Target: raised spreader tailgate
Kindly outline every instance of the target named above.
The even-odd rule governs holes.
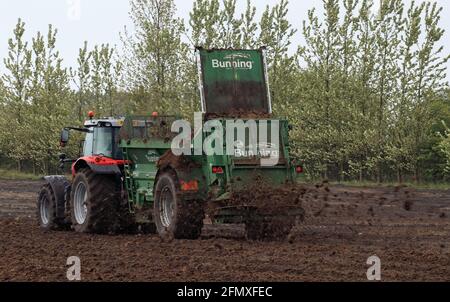
[[[272,113],[270,96],[267,78],[267,72],[265,54],[265,49],[263,48],[256,50],[223,50],[219,49],[207,50],[200,48],[197,51],[199,64],[200,87],[202,102],[202,108],[204,113],[221,117],[247,117],[250,115],[267,115]]]

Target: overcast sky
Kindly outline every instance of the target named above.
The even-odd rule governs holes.
[[[84,41],[89,41],[90,45],[108,43],[121,47],[119,35],[125,25],[131,26],[129,18],[129,0],[0,0],[0,58],[4,58],[7,53],[7,42],[19,17],[26,22],[27,38],[31,37],[38,31],[46,32],[48,24],[53,24],[59,31],[57,42],[57,46],[67,66],[75,65],[78,49],[82,46]],[[289,17],[294,26],[301,30],[302,21],[306,18],[307,10],[315,6],[320,8],[323,0],[291,0]],[[446,31],[443,43],[446,47],[446,51],[450,53],[450,0],[437,0],[438,4],[444,7],[443,18],[441,25]],[[186,19],[192,7],[193,0],[175,0],[178,8],[178,15]],[[253,0],[254,4],[258,7],[260,13],[267,4],[274,5],[278,0]],[[247,0],[238,0],[239,7],[244,7]],[[302,42],[301,35],[297,34],[297,40],[292,43],[297,44]],[[3,62],[0,62],[0,69],[4,69]],[[410,0],[403,0],[409,4]]]

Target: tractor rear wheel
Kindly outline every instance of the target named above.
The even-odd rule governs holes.
[[[116,190],[116,182],[114,177],[106,175],[98,175],[94,173],[89,169],[84,169],[79,171],[76,175],[72,186],[70,203],[72,226],[75,231],[82,233],[110,233],[115,232],[118,228],[120,223],[119,219],[120,195]]]
[[[168,172],[163,174],[159,177],[155,188],[154,219],[158,233],[162,238],[195,240],[199,238],[203,227],[204,211],[203,203],[198,201],[184,200],[179,192],[178,180],[174,172]]]
[[[65,227],[64,219],[57,218],[57,205],[56,196],[50,184],[44,184],[39,193],[37,203],[37,215],[40,227],[44,230],[48,231],[53,230],[59,230]]]

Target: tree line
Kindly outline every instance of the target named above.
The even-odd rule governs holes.
[[[45,35],[39,33],[28,42],[24,38],[26,24],[20,19],[8,43],[8,55],[4,60],[5,71],[0,77],[0,158],[20,169],[32,169],[36,173],[47,173],[55,169],[59,132],[64,126],[82,123],[88,110],[95,110],[99,115],[148,114],[154,111],[188,117],[200,109],[194,46],[209,48],[256,48],[267,45],[270,84],[275,115],[289,118],[295,129],[291,130],[292,152],[304,165],[311,179],[391,181],[446,181],[450,169],[450,94],[446,80],[446,65],[449,57],[441,42],[445,31],[439,26],[443,9],[433,2],[413,2],[406,4],[400,0],[385,0],[377,14],[372,0],[322,0],[322,10],[310,9],[301,27],[297,29],[288,19],[289,1],[283,0],[258,12],[252,1],[248,0],[242,12],[237,10],[237,0],[195,0],[187,21],[177,17],[177,9],[173,0],[130,0],[130,13],[133,29],[124,28],[120,35],[122,45],[118,48],[106,44],[92,46],[87,42],[80,48],[76,67],[65,67],[57,48],[57,30],[50,25]],[[72,146],[72,153],[77,154],[77,146]],[[303,41],[300,46],[293,41]]]

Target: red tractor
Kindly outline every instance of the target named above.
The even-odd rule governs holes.
[[[123,124],[124,118],[94,119],[94,113],[90,112],[88,121],[84,123],[84,128],[69,127],[64,129],[61,134],[61,146],[64,147],[68,143],[71,131],[77,131],[85,133],[85,138],[80,158],[75,160],[67,159],[65,153],[60,156],[62,167],[66,163],[72,163],[72,179],[70,183],[65,176],[47,176],[38,198],[38,218],[41,228],[48,230],[62,229],[70,226],[78,232],[94,232],[99,233],[112,231],[111,228],[117,228],[124,213],[123,209],[128,210],[127,204],[123,205],[123,199],[120,195],[122,183],[122,174],[124,163],[122,152],[118,146],[120,129]]]

